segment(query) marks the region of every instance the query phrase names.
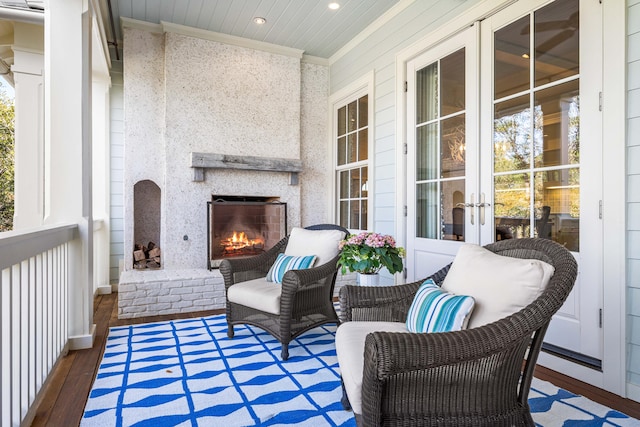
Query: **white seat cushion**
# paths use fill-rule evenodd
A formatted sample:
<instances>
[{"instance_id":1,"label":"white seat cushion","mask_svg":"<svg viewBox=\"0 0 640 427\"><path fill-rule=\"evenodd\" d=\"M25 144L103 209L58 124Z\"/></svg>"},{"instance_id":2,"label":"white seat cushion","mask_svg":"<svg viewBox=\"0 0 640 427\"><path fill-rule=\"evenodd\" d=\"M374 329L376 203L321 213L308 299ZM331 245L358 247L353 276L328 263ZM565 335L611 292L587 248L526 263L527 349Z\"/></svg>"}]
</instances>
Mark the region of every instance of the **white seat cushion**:
<instances>
[{"instance_id":1,"label":"white seat cushion","mask_svg":"<svg viewBox=\"0 0 640 427\"><path fill-rule=\"evenodd\" d=\"M268 282L264 277L235 284L229 287L227 292L228 300L231 302L249 307L262 311L278 315L280 314L281 285L273 282Z\"/></svg>"},{"instance_id":2,"label":"white seat cushion","mask_svg":"<svg viewBox=\"0 0 640 427\"><path fill-rule=\"evenodd\" d=\"M362 414L362 384L364 364L364 348L366 336L370 333L378 331L389 332L408 332L405 322L358 321L342 323L338 328L336 334L336 351L342 378L344 383L345 389L354 413Z\"/></svg>"},{"instance_id":3,"label":"white seat cushion","mask_svg":"<svg viewBox=\"0 0 640 427\"><path fill-rule=\"evenodd\" d=\"M497 321L517 312L535 300L544 290L554 272L554 267L540 260L515 258L496 254L480 246L472 244L464 244L459 250L442 284L442 289L454 294L472 296L476 302L467 327L473 328Z\"/></svg>"},{"instance_id":4,"label":"white seat cushion","mask_svg":"<svg viewBox=\"0 0 640 427\"><path fill-rule=\"evenodd\" d=\"M294 227L291 232L284 255L301 256L315 255L317 258L315 266L320 266L326 263L339 254L339 242L344 239L344 232L337 230L309 230L302 228Z\"/></svg>"}]
</instances>

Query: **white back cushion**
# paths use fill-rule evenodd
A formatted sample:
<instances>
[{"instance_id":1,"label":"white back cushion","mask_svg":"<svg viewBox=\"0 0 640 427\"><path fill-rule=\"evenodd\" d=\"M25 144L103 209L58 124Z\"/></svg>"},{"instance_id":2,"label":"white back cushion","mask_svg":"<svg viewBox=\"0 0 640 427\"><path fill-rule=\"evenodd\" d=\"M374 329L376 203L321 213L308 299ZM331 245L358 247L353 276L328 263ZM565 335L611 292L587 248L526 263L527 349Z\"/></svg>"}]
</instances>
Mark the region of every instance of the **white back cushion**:
<instances>
[{"instance_id":1,"label":"white back cushion","mask_svg":"<svg viewBox=\"0 0 640 427\"><path fill-rule=\"evenodd\" d=\"M315 266L321 266L339 254L339 242L345 238L344 233L339 230L309 230L302 228L294 227L290 235L285 251L285 255L298 256L304 256L315 255L317 258Z\"/></svg>"},{"instance_id":2,"label":"white back cushion","mask_svg":"<svg viewBox=\"0 0 640 427\"><path fill-rule=\"evenodd\" d=\"M460 249L453 262L451 267L442 284L443 289L453 294L473 296L475 303L475 307L469 321L468 328L478 327L498 320L514 313L525 307L537 298L544 290L554 272L554 267L549 264L539 260L514 258L498 255L486 249L474 244L465 244Z\"/></svg>"}]
</instances>

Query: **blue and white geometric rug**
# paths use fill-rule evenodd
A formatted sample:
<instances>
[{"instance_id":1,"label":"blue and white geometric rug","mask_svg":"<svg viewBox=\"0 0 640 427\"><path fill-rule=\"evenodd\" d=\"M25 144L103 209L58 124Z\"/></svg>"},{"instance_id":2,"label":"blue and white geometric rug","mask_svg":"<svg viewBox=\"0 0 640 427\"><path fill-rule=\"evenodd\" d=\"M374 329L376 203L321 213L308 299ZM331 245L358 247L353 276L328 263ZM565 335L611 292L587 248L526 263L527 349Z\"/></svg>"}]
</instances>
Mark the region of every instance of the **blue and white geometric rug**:
<instances>
[{"instance_id":1,"label":"blue and white geometric rug","mask_svg":"<svg viewBox=\"0 0 640 427\"><path fill-rule=\"evenodd\" d=\"M285 363L280 360L280 343L258 327L236 326L234 340L227 339L227 327L224 315L111 328L103 358L81 421L81 427L210 426L355 426L353 414L342 409L340 378L334 343L335 325L330 325L309 331L290 344L290 358ZM640 421L544 382L534 379L529 401L536 424L544 427L567 426L640 426Z\"/></svg>"}]
</instances>

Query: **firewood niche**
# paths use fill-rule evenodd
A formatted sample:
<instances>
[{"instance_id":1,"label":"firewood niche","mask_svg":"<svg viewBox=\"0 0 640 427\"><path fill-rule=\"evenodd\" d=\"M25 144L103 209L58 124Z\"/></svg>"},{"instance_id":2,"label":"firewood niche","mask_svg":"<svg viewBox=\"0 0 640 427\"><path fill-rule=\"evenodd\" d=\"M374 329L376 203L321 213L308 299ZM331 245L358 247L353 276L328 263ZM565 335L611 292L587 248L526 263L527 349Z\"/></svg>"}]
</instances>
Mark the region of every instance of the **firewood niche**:
<instances>
[{"instance_id":1,"label":"firewood niche","mask_svg":"<svg viewBox=\"0 0 640 427\"><path fill-rule=\"evenodd\" d=\"M272 158L266 157L244 156L239 156L215 153L207 153L191 152L191 164L190 166L193 170L193 176L192 181L200 182L205 180L205 175L204 170L208 168L219 169L232 169L277 172L285 172L290 174L290 185L298 185L298 173L302 171L302 161L298 159Z\"/></svg>"},{"instance_id":2,"label":"firewood niche","mask_svg":"<svg viewBox=\"0 0 640 427\"><path fill-rule=\"evenodd\" d=\"M139 243L135 244L133 253L134 259L134 269L138 270L145 269L159 269L161 266L161 249L153 242L149 242L147 246L145 246Z\"/></svg>"}]
</instances>

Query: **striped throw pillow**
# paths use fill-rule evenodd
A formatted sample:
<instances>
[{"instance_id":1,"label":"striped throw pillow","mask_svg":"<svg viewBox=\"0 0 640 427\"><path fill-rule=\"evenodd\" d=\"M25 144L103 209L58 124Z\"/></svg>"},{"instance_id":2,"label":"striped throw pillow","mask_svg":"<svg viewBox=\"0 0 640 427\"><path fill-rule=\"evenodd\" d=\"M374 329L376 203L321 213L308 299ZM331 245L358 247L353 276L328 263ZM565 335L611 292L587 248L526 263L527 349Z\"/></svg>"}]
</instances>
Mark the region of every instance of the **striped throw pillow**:
<instances>
[{"instance_id":1,"label":"striped throw pillow","mask_svg":"<svg viewBox=\"0 0 640 427\"><path fill-rule=\"evenodd\" d=\"M282 283L282 280L285 273L290 270L298 270L311 268L314 264L316 260L316 255L306 256L290 256L280 253L267 274L266 279L268 281L278 283Z\"/></svg>"},{"instance_id":2,"label":"striped throw pillow","mask_svg":"<svg viewBox=\"0 0 640 427\"><path fill-rule=\"evenodd\" d=\"M470 296L455 295L447 292L434 283L432 279L428 279L419 288L410 307L406 322L406 326L410 332L444 332L460 330L466 328L467 323L474 306L475 300Z\"/></svg>"}]
</instances>

